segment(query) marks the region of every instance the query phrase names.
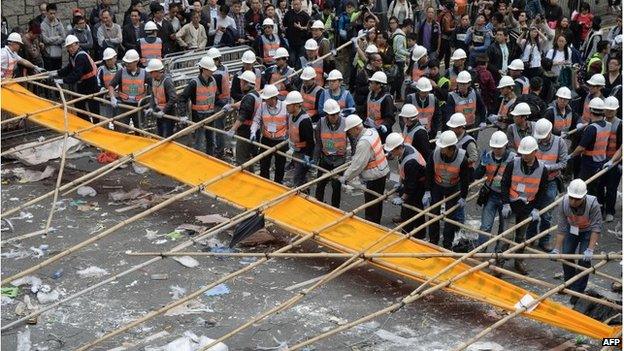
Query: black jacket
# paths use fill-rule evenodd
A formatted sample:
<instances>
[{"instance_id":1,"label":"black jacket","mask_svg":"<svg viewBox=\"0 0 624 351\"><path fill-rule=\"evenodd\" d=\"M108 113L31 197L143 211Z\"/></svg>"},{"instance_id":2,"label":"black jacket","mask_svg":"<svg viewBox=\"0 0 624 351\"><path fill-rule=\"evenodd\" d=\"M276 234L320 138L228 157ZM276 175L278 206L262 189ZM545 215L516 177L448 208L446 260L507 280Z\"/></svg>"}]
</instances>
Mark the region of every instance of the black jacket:
<instances>
[{"instance_id":1,"label":"black jacket","mask_svg":"<svg viewBox=\"0 0 624 351\"><path fill-rule=\"evenodd\" d=\"M136 36L135 30L133 24L129 23L122 28L122 34L123 38L122 45L126 51L131 49L138 50L138 39L145 37L144 24L140 23L139 37Z\"/></svg>"}]
</instances>

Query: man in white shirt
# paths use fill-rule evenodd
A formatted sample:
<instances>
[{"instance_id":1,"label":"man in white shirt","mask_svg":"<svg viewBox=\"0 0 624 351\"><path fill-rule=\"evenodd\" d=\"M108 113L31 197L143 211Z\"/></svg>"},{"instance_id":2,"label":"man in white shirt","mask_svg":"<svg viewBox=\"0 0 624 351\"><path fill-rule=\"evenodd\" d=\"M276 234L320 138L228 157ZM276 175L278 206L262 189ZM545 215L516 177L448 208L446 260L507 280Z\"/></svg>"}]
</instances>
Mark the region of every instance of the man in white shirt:
<instances>
[{"instance_id":1,"label":"man in white shirt","mask_svg":"<svg viewBox=\"0 0 624 351\"><path fill-rule=\"evenodd\" d=\"M236 24L233 18L228 15L230 8L226 5L222 5L219 9L219 13L217 17L210 23L208 36L214 36L214 46L219 46L223 39L224 34L226 33L226 29L231 28L235 33L236 29Z\"/></svg>"},{"instance_id":2,"label":"man in white shirt","mask_svg":"<svg viewBox=\"0 0 624 351\"><path fill-rule=\"evenodd\" d=\"M16 69L18 64L35 70L38 73L43 72L44 69L33 64L29 61L24 59L20 56L17 53L23 43L19 33L10 33L7 39L7 45L0 50L0 76L4 79L8 79L12 78Z\"/></svg>"}]
</instances>

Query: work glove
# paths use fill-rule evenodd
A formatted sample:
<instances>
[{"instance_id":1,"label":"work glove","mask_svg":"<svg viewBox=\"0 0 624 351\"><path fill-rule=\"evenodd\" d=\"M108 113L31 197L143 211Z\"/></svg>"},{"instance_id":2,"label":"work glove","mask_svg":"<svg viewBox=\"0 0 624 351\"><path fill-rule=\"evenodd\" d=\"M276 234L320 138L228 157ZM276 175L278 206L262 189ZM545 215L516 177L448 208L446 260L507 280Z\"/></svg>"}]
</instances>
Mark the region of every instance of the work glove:
<instances>
[{"instance_id":1,"label":"work glove","mask_svg":"<svg viewBox=\"0 0 624 351\"><path fill-rule=\"evenodd\" d=\"M568 137L568 133L564 131L562 131L560 135L561 138L564 139Z\"/></svg>"},{"instance_id":2,"label":"work glove","mask_svg":"<svg viewBox=\"0 0 624 351\"><path fill-rule=\"evenodd\" d=\"M485 129L483 128L487 127L487 123L486 122L482 122L479 124L479 128L481 129Z\"/></svg>"},{"instance_id":3,"label":"work glove","mask_svg":"<svg viewBox=\"0 0 624 351\"><path fill-rule=\"evenodd\" d=\"M157 112L153 112L153 115L157 118L163 118L164 114L164 112L162 111L155 111Z\"/></svg>"},{"instance_id":4,"label":"work glove","mask_svg":"<svg viewBox=\"0 0 624 351\"><path fill-rule=\"evenodd\" d=\"M557 258L553 257L552 256L557 255L560 253L558 249L554 248L553 250L549 252L549 255L552 255L551 258L549 258L553 261L557 260L555 259Z\"/></svg>"},{"instance_id":5,"label":"work glove","mask_svg":"<svg viewBox=\"0 0 624 351\"><path fill-rule=\"evenodd\" d=\"M144 115L147 116L151 115L154 111L152 110L154 109L148 108L144 110Z\"/></svg>"},{"instance_id":6,"label":"work glove","mask_svg":"<svg viewBox=\"0 0 624 351\"><path fill-rule=\"evenodd\" d=\"M64 82L62 78L55 78L54 81L55 84L59 84L60 85L64 84Z\"/></svg>"},{"instance_id":7,"label":"work glove","mask_svg":"<svg viewBox=\"0 0 624 351\"><path fill-rule=\"evenodd\" d=\"M359 38L355 37L351 39L351 43L352 43L354 47L357 47L357 41L358 39Z\"/></svg>"},{"instance_id":8,"label":"work glove","mask_svg":"<svg viewBox=\"0 0 624 351\"><path fill-rule=\"evenodd\" d=\"M533 209L530 214L532 222L533 221L539 221L540 217L540 214L538 209Z\"/></svg>"},{"instance_id":9,"label":"work glove","mask_svg":"<svg viewBox=\"0 0 624 351\"><path fill-rule=\"evenodd\" d=\"M36 66L33 68L36 73L39 73L46 72L46 69L38 66Z\"/></svg>"},{"instance_id":10,"label":"work glove","mask_svg":"<svg viewBox=\"0 0 624 351\"><path fill-rule=\"evenodd\" d=\"M508 218L511 213L511 209L510 204L504 204L502 208L501 213L503 218Z\"/></svg>"},{"instance_id":11,"label":"work glove","mask_svg":"<svg viewBox=\"0 0 624 351\"><path fill-rule=\"evenodd\" d=\"M605 169L611 168L613 166L613 162L614 161L610 160L608 161L604 164L602 168Z\"/></svg>"},{"instance_id":12,"label":"work glove","mask_svg":"<svg viewBox=\"0 0 624 351\"><path fill-rule=\"evenodd\" d=\"M499 115L491 114L490 114L487 119L492 123L494 123L498 122L499 117L497 116Z\"/></svg>"},{"instance_id":13,"label":"work glove","mask_svg":"<svg viewBox=\"0 0 624 351\"><path fill-rule=\"evenodd\" d=\"M232 138L235 134L235 131L232 129L231 129L227 131L227 136L228 138Z\"/></svg>"},{"instance_id":14,"label":"work glove","mask_svg":"<svg viewBox=\"0 0 624 351\"><path fill-rule=\"evenodd\" d=\"M569 154L567 155L560 161L565 162L571 161L569 160L573 157Z\"/></svg>"},{"instance_id":15,"label":"work glove","mask_svg":"<svg viewBox=\"0 0 624 351\"><path fill-rule=\"evenodd\" d=\"M249 140L252 142L255 142L257 139L256 133L251 133Z\"/></svg>"},{"instance_id":16,"label":"work glove","mask_svg":"<svg viewBox=\"0 0 624 351\"><path fill-rule=\"evenodd\" d=\"M387 132L387 128L386 126L382 124L379 128L382 134L385 134Z\"/></svg>"},{"instance_id":17,"label":"work glove","mask_svg":"<svg viewBox=\"0 0 624 351\"><path fill-rule=\"evenodd\" d=\"M457 203L458 207L461 208L465 207L466 203L466 200L464 198L460 198Z\"/></svg>"},{"instance_id":18,"label":"work glove","mask_svg":"<svg viewBox=\"0 0 624 351\"><path fill-rule=\"evenodd\" d=\"M431 195L430 191L426 191L423 196L422 200L423 206L423 208L426 208L430 206L431 196Z\"/></svg>"},{"instance_id":19,"label":"work glove","mask_svg":"<svg viewBox=\"0 0 624 351\"><path fill-rule=\"evenodd\" d=\"M576 128L577 129L581 129L585 127L585 124L583 123L577 123Z\"/></svg>"},{"instance_id":20,"label":"work glove","mask_svg":"<svg viewBox=\"0 0 624 351\"><path fill-rule=\"evenodd\" d=\"M591 259L593 255L593 250L588 248L584 251L583 256L584 254L583 261L591 261Z\"/></svg>"},{"instance_id":21,"label":"work glove","mask_svg":"<svg viewBox=\"0 0 624 351\"><path fill-rule=\"evenodd\" d=\"M337 55L337 50L335 49L333 49L329 52L331 52L332 56L336 57Z\"/></svg>"},{"instance_id":22,"label":"work glove","mask_svg":"<svg viewBox=\"0 0 624 351\"><path fill-rule=\"evenodd\" d=\"M311 168L312 162L311 157L308 155L304 155L304 158L303 158L305 166L309 168L310 166Z\"/></svg>"},{"instance_id":23,"label":"work glove","mask_svg":"<svg viewBox=\"0 0 624 351\"><path fill-rule=\"evenodd\" d=\"M346 185L346 180L345 176L340 176L338 179L338 180L342 185Z\"/></svg>"},{"instance_id":24,"label":"work glove","mask_svg":"<svg viewBox=\"0 0 624 351\"><path fill-rule=\"evenodd\" d=\"M228 103L229 104L224 105L222 108L223 111L225 112L229 112L233 110L232 105Z\"/></svg>"},{"instance_id":25,"label":"work glove","mask_svg":"<svg viewBox=\"0 0 624 351\"><path fill-rule=\"evenodd\" d=\"M392 202L393 205L399 206L403 204L403 200L402 197L396 196L398 197L394 197L391 202Z\"/></svg>"},{"instance_id":26,"label":"work glove","mask_svg":"<svg viewBox=\"0 0 624 351\"><path fill-rule=\"evenodd\" d=\"M114 96L113 95L110 99L110 102L113 107L118 107L118 101L116 97Z\"/></svg>"},{"instance_id":27,"label":"work glove","mask_svg":"<svg viewBox=\"0 0 624 351\"><path fill-rule=\"evenodd\" d=\"M184 124L189 124L190 121L189 120L188 116L182 116L179 121L179 123Z\"/></svg>"}]
</instances>

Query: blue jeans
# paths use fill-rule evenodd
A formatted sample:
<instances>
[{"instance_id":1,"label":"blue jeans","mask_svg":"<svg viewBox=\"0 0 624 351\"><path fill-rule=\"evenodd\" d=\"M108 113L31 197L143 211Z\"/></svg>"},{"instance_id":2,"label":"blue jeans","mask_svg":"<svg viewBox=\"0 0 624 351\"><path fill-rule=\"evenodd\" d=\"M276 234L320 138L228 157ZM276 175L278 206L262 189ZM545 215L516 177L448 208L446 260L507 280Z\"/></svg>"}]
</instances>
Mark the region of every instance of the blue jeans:
<instances>
[{"instance_id":1,"label":"blue jeans","mask_svg":"<svg viewBox=\"0 0 624 351\"><path fill-rule=\"evenodd\" d=\"M491 191L487 203L483 206L482 213L480 230L490 233L492 229L496 215L498 214L499 218L499 228L498 230L499 234L503 232L505 225L504 220L502 216L502 209L503 205L499 193ZM489 238L489 237L479 234L478 245L485 243Z\"/></svg>"},{"instance_id":2,"label":"blue jeans","mask_svg":"<svg viewBox=\"0 0 624 351\"><path fill-rule=\"evenodd\" d=\"M591 235L591 231L579 232L579 235L567 234L564 239L562 251L562 254L573 254L577 253L577 247L579 254L583 254L588 247ZM589 274L572 283L568 288L578 292L584 292L588 282ZM564 280L566 281L581 272L573 267L564 264L563 266ZM591 261L578 260L577 264L583 267L590 267ZM574 262L574 260L567 260L570 262Z\"/></svg>"},{"instance_id":3,"label":"blue jeans","mask_svg":"<svg viewBox=\"0 0 624 351\"><path fill-rule=\"evenodd\" d=\"M442 187L434 184L431 189L431 204L434 204L460 190L458 185L448 188ZM443 233L443 247L450 250L458 227L449 223L445 223ZM430 242L435 245L439 245L440 231L439 220L429 226L429 234ZM459 222L464 223L464 209L460 208L452 213L448 217ZM444 207L450 208L457 204L459 197L455 197L455 198L446 202ZM432 214L437 215L441 214L439 205L436 209L431 210Z\"/></svg>"},{"instance_id":4,"label":"blue jeans","mask_svg":"<svg viewBox=\"0 0 624 351\"><path fill-rule=\"evenodd\" d=\"M543 203L548 204L552 203L556 198L558 194L557 181L555 180L551 180L546 183L546 191L544 195ZM539 232L549 229L551 227L552 217L552 210L550 210L541 215L540 220L539 228ZM537 222L531 222L527 230L527 240L538 234ZM549 243L551 239L552 235L549 233L539 239L539 245L543 246Z\"/></svg>"}]
</instances>

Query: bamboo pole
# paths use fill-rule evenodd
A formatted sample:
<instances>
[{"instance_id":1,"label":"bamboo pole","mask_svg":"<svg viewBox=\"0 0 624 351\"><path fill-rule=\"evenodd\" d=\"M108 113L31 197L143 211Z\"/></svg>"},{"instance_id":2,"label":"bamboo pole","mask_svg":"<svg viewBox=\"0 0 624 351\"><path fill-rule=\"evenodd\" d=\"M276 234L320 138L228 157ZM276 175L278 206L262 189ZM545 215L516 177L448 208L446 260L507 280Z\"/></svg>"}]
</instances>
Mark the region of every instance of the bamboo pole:
<instances>
[{"instance_id":1,"label":"bamboo pole","mask_svg":"<svg viewBox=\"0 0 624 351\"><path fill-rule=\"evenodd\" d=\"M50 77L51 72L42 72L40 73L39 73L27 76L21 77L16 78L4 79L0 82L0 86L6 85L26 82L30 82L35 80L46 79Z\"/></svg>"},{"instance_id":2,"label":"bamboo pole","mask_svg":"<svg viewBox=\"0 0 624 351\"><path fill-rule=\"evenodd\" d=\"M456 351L465 349L483 337L506 323L513 318L521 314L526 312L534 306L551 296L562 290L576 281L588 275L593 271L601 267L608 262L604 260L599 262L594 266L585 269L558 286L548 291L521 308L506 316L490 326L486 328L475 336L454 349Z\"/></svg>"}]
</instances>

